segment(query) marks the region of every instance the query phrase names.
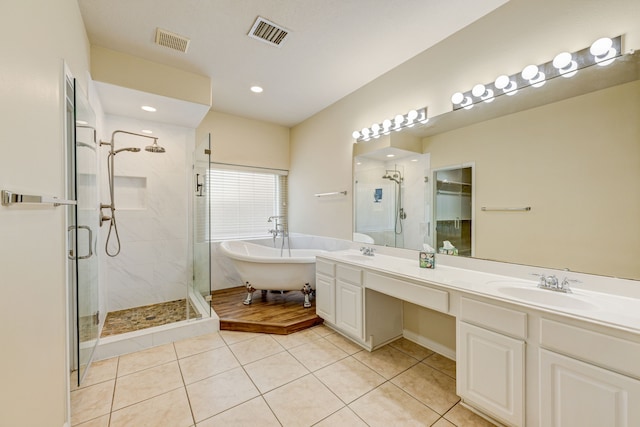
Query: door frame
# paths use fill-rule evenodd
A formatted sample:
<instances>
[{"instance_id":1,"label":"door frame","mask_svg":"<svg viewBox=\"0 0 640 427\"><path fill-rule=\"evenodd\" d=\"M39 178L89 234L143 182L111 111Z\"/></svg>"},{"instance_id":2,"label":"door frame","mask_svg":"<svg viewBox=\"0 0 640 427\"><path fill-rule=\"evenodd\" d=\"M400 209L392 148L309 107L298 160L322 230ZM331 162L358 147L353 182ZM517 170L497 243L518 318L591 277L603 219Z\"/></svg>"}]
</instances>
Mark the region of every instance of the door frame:
<instances>
[{"instance_id":1,"label":"door frame","mask_svg":"<svg viewBox=\"0 0 640 427\"><path fill-rule=\"evenodd\" d=\"M474 161L445 166L431 169L431 215L433 226L432 240L433 244L437 246L437 208L436 204L437 188L437 183L436 176L437 172L465 168L471 168L471 177L472 181L471 196L471 258L475 257L476 252L475 248L476 244L476 189L476 166ZM439 248L435 247L434 248L437 252Z\"/></svg>"}]
</instances>

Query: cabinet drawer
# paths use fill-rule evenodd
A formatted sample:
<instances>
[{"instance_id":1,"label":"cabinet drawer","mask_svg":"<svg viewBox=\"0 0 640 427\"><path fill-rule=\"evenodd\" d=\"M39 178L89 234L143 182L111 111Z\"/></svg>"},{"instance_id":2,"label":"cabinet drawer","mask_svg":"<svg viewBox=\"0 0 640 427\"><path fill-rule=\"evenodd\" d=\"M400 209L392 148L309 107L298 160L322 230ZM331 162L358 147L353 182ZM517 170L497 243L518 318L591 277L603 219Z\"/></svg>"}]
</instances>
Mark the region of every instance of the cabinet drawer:
<instances>
[{"instance_id":1,"label":"cabinet drawer","mask_svg":"<svg viewBox=\"0 0 640 427\"><path fill-rule=\"evenodd\" d=\"M350 267L344 265L338 264L336 267L336 277L341 280L342 280L361 286L362 282L362 270Z\"/></svg>"},{"instance_id":2,"label":"cabinet drawer","mask_svg":"<svg viewBox=\"0 0 640 427\"><path fill-rule=\"evenodd\" d=\"M541 319L540 345L545 348L595 364L625 374L633 376L640 379L640 365L639 361L640 349L640 344L615 337L546 319Z\"/></svg>"},{"instance_id":3,"label":"cabinet drawer","mask_svg":"<svg viewBox=\"0 0 640 427\"><path fill-rule=\"evenodd\" d=\"M335 264L331 262L325 261L320 259L316 259L316 272L324 274L334 278L335 275Z\"/></svg>"},{"instance_id":4,"label":"cabinet drawer","mask_svg":"<svg viewBox=\"0 0 640 427\"><path fill-rule=\"evenodd\" d=\"M415 304L442 312L447 313L449 309L449 294L448 292L388 277L373 273L365 272L365 287Z\"/></svg>"},{"instance_id":5,"label":"cabinet drawer","mask_svg":"<svg viewBox=\"0 0 640 427\"><path fill-rule=\"evenodd\" d=\"M461 297L460 304L460 311L459 316L461 320L491 329L517 338L526 339L527 335L527 315L517 311L463 297Z\"/></svg>"}]
</instances>

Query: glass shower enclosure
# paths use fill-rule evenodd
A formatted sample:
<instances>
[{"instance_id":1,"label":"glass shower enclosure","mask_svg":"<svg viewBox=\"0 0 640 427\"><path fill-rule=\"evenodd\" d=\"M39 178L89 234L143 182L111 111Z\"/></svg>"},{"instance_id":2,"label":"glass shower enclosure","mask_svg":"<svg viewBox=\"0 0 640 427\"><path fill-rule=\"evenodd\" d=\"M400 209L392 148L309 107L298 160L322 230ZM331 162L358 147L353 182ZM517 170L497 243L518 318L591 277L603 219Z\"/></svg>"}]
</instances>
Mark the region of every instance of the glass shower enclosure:
<instances>
[{"instance_id":1,"label":"glass shower enclosure","mask_svg":"<svg viewBox=\"0 0 640 427\"><path fill-rule=\"evenodd\" d=\"M196 147L193 158L192 191L192 219L193 263L192 267L193 271L191 291L192 302L197 305L200 312L207 315L211 315L211 250L209 237L211 220L210 195L207 176L211 159L211 137L209 133Z\"/></svg>"},{"instance_id":2,"label":"glass shower enclosure","mask_svg":"<svg viewBox=\"0 0 640 427\"><path fill-rule=\"evenodd\" d=\"M99 208L97 182L97 159L98 147L96 139L96 118L84 94L75 84L75 79L67 77L66 84L66 121L68 164L68 190L69 198L76 200L76 205L68 211L68 258L71 281L70 295L72 343L72 370L78 370L77 381L80 384L89 366L98 341L100 319L98 287L98 260L96 246L99 224Z\"/></svg>"}]
</instances>

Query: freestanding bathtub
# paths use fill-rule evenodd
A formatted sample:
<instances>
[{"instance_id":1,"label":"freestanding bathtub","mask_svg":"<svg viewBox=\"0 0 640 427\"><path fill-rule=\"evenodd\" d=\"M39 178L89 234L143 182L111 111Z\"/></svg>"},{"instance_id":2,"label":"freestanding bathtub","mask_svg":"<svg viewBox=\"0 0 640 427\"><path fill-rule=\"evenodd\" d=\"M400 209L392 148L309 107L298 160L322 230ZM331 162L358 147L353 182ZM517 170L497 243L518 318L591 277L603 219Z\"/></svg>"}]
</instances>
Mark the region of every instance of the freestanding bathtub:
<instances>
[{"instance_id":1,"label":"freestanding bathtub","mask_svg":"<svg viewBox=\"0 0 640 427\"><path fill-rule=\"evenodd\" d=\"M291 257L288 249L283 250L242 241L225 241L220 244L220 250L222 254L230 258L243 281L247 289L247 296L243 303L247 305L251 304L253 292L257 290L300 290L305 295L304 308L312 307L308 296L315 288L315 256L326 251L318 249L290 249Z\"/></svg>"}]
</instances>

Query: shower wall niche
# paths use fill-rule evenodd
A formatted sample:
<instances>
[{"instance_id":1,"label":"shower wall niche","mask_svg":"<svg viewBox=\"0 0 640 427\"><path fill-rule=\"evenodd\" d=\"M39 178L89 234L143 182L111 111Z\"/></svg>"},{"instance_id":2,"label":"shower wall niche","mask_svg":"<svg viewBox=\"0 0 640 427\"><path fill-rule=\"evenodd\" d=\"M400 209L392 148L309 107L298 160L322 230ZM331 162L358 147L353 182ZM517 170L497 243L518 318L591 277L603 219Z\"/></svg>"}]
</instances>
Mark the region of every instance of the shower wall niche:
<instances>
[{"instance_id":1,"label":"shower wall niche","mask_svg":"<svg viewBox=\"0 0 640 427\"><path fill-rule=\"evenodd\" d=\"M114 179L114 189L118 196L118 210L143 210L147 208L147 177L141 176L124 176L115 174Z\"/></svg>"}]
</instances>

